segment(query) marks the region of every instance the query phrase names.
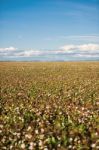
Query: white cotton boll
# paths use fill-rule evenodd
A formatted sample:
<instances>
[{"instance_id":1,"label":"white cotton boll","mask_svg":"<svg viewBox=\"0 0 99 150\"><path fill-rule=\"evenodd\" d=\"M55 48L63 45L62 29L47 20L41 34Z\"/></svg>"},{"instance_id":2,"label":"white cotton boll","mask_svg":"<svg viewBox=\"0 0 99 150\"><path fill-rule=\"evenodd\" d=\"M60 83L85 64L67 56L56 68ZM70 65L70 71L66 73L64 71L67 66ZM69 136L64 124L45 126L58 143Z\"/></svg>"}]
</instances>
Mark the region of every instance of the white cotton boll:
<instances>
[{"instance_id":1,"label":"white cotton boll","mask_svg":"<svg viewBox=\"0 0 99 150\"><path fill-rule=\"evenodd\" d=\"M33 150L34 143L32 142L30 142L29 150Z\"/></svg>"},{"instance_id":2,"label":"white cotton boll","mask_svg":"<svg viewBox=\"0 0 99 150\"><path fill-rule=\"evenodd\" d=\"M43 144L41 140L39 142L39 146L42 146Z\"/></svg>"},{"instance_id":3,"label":"white cotton boll","mask_svg":"<svg viewBox=\"0 0 99 150\"><path fill-rule=\"evenodd\" d=\"M86 108L82 107L82 111L83 110Z\"/></svg>"},{"instance_id":4,"label":"white cotton boll","mask_svg":"<svg viewBox=\"0 0 99 150\"><path fill-rule=\"evenodd\" d=\"M3 128L3 125L0 125L0 128Z\"/></svg>"},{"instance_id":5,"label":"white cotton boll","mask_svg":"<svg viewBox=\"0 0 99 150\"><path fill-rule=\"evenodd\" d=\"M27 134L26 133L25 138L31 139L32 137L32 135L31 134Z\"/></svg>"},{"instance_id":6,"label":"white cotton boll","mask_svg":"<svg viewBox=\"0 0 99 150\"><path fill-rule=\"evenodd\" d=\"M23 142L21 145L22 150L23 149L25 149L25 144Z\"/></svg>"},{"instance_id":7,"label":"white cotton boll","mask_svg":"<svg viewBox=\"0 0 99 150\"><path fill-rule=\"evenodd\" d=\"M45 149L44 147L44 150L48 150L47 146Z\"/></svg>"},{"instance_id":8,"label":"white cotton boll","mask_svg":"<svg viewBox=\"0 0 99 150\"><path fill-rule=\"evenodd\" d=\"M90 146L93 148L95 148L96 144L94 143Z\"/></svg>"},{"instance_id":9,"label":"white cotton boll","mask_svg":"<svg viewBox=\"0 0 99 150\"><path fill-rule=\"evenodd\" d=\"M0 133L2 133L2 130L0 130Z\"/></svg>"},{"instance_id":10,"label":"white cotton boll","mask_svg":"<svg viewBox=\"0 0 99 150\"><path fill-rule=\"evenodd\" d=\"M41 129L41 133L44 133L44 129L42 127Z\"/></svg>"},{"instance_id":11,"label":"white cotton boll","mask_svg":"<svg viewBox=\"0 0 99 150\"><path fill-rule=\"evenodd\" d=\"M31 126L29 126L27 130L28 131L32 130L31 129Z\"/></svg>"},{"instance_id":12,"label":"white cotton boll","mask_svg":"<svg viewBox=\"0 0 99 150\"><path fill-rule=\"evenodd\" d=\"M69 140L70 142L73 141L73 138L70 138Z\"/></svg>"},{"instance_id":13,"label":"white cotton boll","mask_svg":"<svg viewBox=\"0 0 99 150\"><path fill-rule=\"evenodd\" d=\"M72 146L73 145L69 145L68 149L69 147L71 150Z\"/></svg>"},{"instance_id":14,"label":"white cotton boll","mask_svg":"<svg viewBox=\"0 0 99 150\"><path fill-rule=\"evenodd\" d=\"M38 134L39 133L38 130L35 130L35 134Z\"/></svg>"}]
</instances>

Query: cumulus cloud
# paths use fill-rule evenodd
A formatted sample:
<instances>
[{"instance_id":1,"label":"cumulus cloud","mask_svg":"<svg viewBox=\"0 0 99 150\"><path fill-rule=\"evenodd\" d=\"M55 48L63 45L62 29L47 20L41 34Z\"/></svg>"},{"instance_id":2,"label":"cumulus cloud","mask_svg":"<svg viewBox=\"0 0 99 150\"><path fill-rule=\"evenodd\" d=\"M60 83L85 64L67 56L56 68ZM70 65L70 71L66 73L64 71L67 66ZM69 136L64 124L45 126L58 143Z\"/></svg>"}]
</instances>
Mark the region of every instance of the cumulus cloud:
<instances>
[{"instance_id":1,"label":"cumulus cloud","mask_svg":"<svg viewBox=\"0 0 99 150\"><path fill-rule=\"evenodd\" d=\"M87 44L75 45L66 45L61 47L60 49L65 50L63 51L74 50L76 49L81 51L82 50L86 51L89 50L90 51L91 50L96 51L94 50L99 50L99 44L92 44L91 43Z\"/></svg>"},{"instance_id":2,"label":"cumulus cloud","mask_svg":"<svg viewBox=\"0 0 99 150\"><path fill-rule=\"evenodd\" d=\"M18 49L12 46L5 48L0 48L0 52L11 51L16 51L14 50Z\"/></svg>"},{"instance_id":3,"label":"cumulus cloud","mask_svg":"<svg viewBox=\"0 0 99 150\"><path fill-rule=\"evenodd\" d=\"M29 57L34 58L38 57L41 58L45 57L56 58L54 57L62 58L62 57L71 59L73 58L77 59L84 58L89 58L87 59L92 58L93 59L98 58L99 60L99 44L96 44L91 43L87 44L83 44L77 45L78 44L74 45L76 44L65 45L56 50L35 50L31 49L25 50L21 50L11 46L12 47L4 48L0 48L0 57L6 58L4 57L11 58L31 58Z\"/></svg>"},{"instance_id":4,"label":"cumulus cloud","mask_svg":"<svg viewBox=\"0 0 99 150\"><path fill-rule=\"evenodd\" d=\"M28 57L37 56L42 54L42 51L40 50L31 50L33 49L24 50L18 49L14 47L11 46L7 48L0 48L0 56L5 57L3 56L14 57Z\"/></svg>"},{"instance_id":5,"label":"cumulus cloud","mask_svg":"<svg viewBox=\"0 0 99 150\"><path fill-rule=\"evenodd\" d=\"M15 56L25 57L29 57L41 55L43 53L39 50L24 50L20 51L16 53L15 52Z\"/></svg>"},{"instance_id":6,"label":"cumulus cloud","mask_svg":"<svg viewBox=\"0 0 99 150\"><path fill-rule=\"evenodd\" d=\"M57 52L61 54L62 53L67 54L67 53L73 56L73 57L77 57L82 58L80 57L85 58L96 58L94 57L99 58L99 44L94 44L90 43L88 44L74 45L66 45L61 47L60 49L61 50Z\"/></svg>"},{"instance_id":7,"label":"cumulus cloud","mask_svg":"<svg viewBox=\"0 0 99 150\"><path fill-rule=\"evenodd\" d=\"M82 44L84 45L79 45L76 47L80 50L85 51L90 51L88 52L93 51L94 52L99 50L99 44Z\"/></svg>"},{"instance_id":8,"label":"cumulus cloud","mask_svg":"<svg viewBox=\"0 0 99 150\"><path fill-rule=\"evenodd\" d=\"M77 59L95 59L93 60L98 59L99 59L99 44L95 44L90 43L88 44L73 45L65 45L59 48L61 49L58 51L58 54L62 54L67 55L67 54L71 57Z\"/></svg>"}]
</instances>

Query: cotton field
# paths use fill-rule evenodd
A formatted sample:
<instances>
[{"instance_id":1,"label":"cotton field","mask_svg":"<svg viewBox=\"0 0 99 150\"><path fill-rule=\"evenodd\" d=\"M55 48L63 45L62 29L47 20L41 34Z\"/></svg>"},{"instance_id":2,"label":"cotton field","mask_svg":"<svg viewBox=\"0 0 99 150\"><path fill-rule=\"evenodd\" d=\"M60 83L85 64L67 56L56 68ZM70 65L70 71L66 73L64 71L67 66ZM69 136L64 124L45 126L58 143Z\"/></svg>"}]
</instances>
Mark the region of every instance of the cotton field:
<instances>
[{"instance_id":1,"label":"cotton field","mask_svg":"<svg viewBox=\"0 0 99 150\"><path fill-rule=\"evenodd\" d=\"M0 88L1 91L0 98L0 148L2 150L85 150L99 150L99 62L0 62L0 79L1 83Z\"/></svg>"}]
</instances>

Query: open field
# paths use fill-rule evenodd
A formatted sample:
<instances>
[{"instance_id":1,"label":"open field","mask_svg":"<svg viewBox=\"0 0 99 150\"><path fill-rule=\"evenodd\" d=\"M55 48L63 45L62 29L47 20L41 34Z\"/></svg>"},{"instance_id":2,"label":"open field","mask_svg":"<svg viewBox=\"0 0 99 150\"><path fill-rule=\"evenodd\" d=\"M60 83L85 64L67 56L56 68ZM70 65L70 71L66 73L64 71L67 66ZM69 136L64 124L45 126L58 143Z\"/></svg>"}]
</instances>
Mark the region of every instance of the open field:
<instances>
[{"instance_id":1,"label":"open field","mask_svg":"<svg viewBox=\"0 0 99 150\"><path fill-rule=\"evenodd\" d=\"M99 62L51 62L46 63L34 62L35 63L29 62L0 62L0 78L1 84L0 105L0 130L1 140L0 144L1 150L70 150L94 150L99 149L99 91Z\"/></svg>"}]
</instances>

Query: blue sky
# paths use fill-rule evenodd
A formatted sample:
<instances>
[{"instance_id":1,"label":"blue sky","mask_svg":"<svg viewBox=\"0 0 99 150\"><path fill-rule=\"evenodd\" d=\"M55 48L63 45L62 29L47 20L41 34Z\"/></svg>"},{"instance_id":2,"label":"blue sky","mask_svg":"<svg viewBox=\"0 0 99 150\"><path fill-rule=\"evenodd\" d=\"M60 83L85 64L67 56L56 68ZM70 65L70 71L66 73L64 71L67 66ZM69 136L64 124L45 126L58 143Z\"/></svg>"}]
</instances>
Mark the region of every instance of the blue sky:
<instances>
[{"instance_id":1,"label":"blue sky","mask_svg":"<svg viewBox=\"0 0 99 150\"><path fill-rule=\"evenodd\" d=\"M62 60L99 60L99 14L99 0L0 0L0 60L39 60L43 61Z\"/></svg>"}]
</instances>

